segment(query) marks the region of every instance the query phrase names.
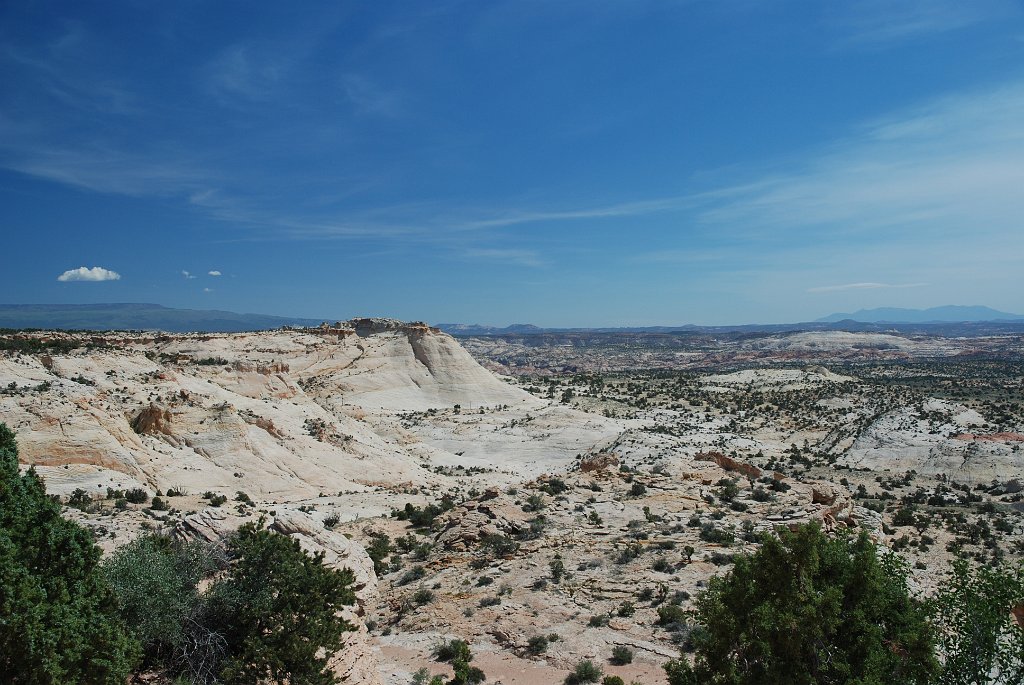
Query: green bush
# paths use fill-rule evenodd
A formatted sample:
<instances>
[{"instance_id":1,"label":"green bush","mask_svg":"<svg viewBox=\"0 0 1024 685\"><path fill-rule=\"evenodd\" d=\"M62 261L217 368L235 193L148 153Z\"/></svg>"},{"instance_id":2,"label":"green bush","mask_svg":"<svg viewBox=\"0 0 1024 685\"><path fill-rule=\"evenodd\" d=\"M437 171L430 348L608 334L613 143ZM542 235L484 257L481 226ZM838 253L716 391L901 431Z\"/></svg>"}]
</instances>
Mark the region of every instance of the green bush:
<instances>
[{"instance_id":1,"label":"green bush","mask_svg":"<svg viewBox=\"0 0 1024 685\"><path fill-rule=\"evenodd\" d=\"M186 624L198 614L200 603L198 582L216 568L212 548L198 543L181 543L164 536L151 534L139 538L115 551L102 565L103 571L116 596L119 614L142 645L147 663L152 666L179 661L190 646L186 643Z\"/></svg>"},{"instance_id":2,"label":"green bush","mask_svg":"<svg viewBox=\"0 0 1024 685\"><path fill-rule=\"evenodd\" d=\"M941 673L937 682L943 685L958 685L962 683L982 683L994 685L1010 685L1024 682L1024 632L1007 609L1024 605L1024 564L1015 568L991 567L971 568L964 559L954 561L951 576L930 603L939 639L939 651L944 657Z\"/></svg>"},{"instance_id":3,"label":"green bush","mask_svg":"<svg viewBox=\"0 0 1024 685\"><path fill-rule=\"evenodd\" d=\"M603 674L602 668L589 660L585 660L578 663L574 669L565 680L566 685L578 685L584 683L596 683L600 681Z\"/></svg>"},{"instance_id":4,"label":"green bush","mask_svg":"<svg viewBox=\"0 0 1024 685\"><path fill-rule=\"evenodd\" d=\"M548 637L543 635L537 635L530 638L527 643L527 653L533 655L539 655L546 651L549 643Z\"/></svg>"},{"instance_id":5,"label":"green bush","mask_svg":"<svg viewBox=\"0 0 1024 685\"><path fill-rule=\"evenodd\" d=\"M486 679L483 671L470 665L473 657L468 643L462 640L454 639L450 641L439 643L434 649L434 656L438 661L451 663L454 673L449 685L474 685L482 682Z\"/></svg>"},{"instance_id":6,"label":"green bush","mask_svg":"<svg viewBox=\"0 0 1024 685\"><path fill-rule=\"evenodd\" d=\"M923 607L908 595L906 565L892 554L880 556L864 532L855 539L827 537L816 524L792 532L784 529L779 537L766 536L758 553L738 556L731 572L710 580L708 588L696 601L696 617L701 628L690 635L697 655L692 666L683 658L666 664L670 685L697 683L926 683L939 667L933 654L933 632Z\"/></svg>"},{"instance_id":7,"label":"green bush","mask_svg":"<svg viewBox=\"0 0 1024 685\"><path fill-rule=\"evenodd\" d=\"M149 497L145 490L138 488L133 488L125 491L125 498L129 503L136 504L145 504L149 499Z\"/></svg>"},{"instance_id":8,"label":"green bush","mask_svg":"<svg viewBox=\"0 0 1024 685\"><path fill-rule=\"evenodd\" d=\"M625 646L620 645L613 648L610 662L615 665L626 665L632 663L633 657L633 651Z\"/></svg>"},{"instance_id":9,"label":"green bush","mask_svg":"<svg viewBox=\"0 0 1024 685\"><path fill-rule=\"evenodd\" d=\"M0 674L5 682L43 685L53 683L91 683L101 685L122 685L140 656L140 646L118 617L111 591L99 568L100 552L88 530L61 517L59 504L47 497L43 483L32 468L20 475L14 433L0 423Z\"/></svg>"}]
</instances>

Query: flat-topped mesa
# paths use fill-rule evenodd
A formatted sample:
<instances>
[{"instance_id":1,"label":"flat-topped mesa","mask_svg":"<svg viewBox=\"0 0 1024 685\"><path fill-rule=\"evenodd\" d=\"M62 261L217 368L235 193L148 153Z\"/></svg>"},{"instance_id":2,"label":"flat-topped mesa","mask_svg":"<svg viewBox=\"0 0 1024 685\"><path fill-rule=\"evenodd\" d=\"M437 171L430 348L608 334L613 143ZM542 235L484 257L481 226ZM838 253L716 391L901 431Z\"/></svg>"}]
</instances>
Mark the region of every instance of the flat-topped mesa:
<instances>
[{"instance_id":1,"label":"flat-topped mesa","mask_svg":"<svg viewBox=\"0 0 1024 685\"><path fill-rule=\"evenodd\" d=\"M360 337L389 332L403 332L409 334L442 333L439 328L432 327L421 321L405 322L397 319L371 317L367 318L354 318L340 324L350 326Z\"/></svg>"}]
</instances>

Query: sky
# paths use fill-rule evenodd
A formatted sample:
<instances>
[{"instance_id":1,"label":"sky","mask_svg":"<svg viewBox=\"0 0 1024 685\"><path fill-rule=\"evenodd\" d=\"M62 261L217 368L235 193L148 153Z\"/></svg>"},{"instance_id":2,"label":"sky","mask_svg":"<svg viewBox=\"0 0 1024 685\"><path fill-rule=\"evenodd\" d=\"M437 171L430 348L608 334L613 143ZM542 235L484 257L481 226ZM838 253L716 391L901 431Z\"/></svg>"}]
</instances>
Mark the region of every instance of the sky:
<instances>
[{"instance_id":1,"label":"sky","mask_svg":"<svg viewBox=\"0 0 1024 685\"><path fill-rule=\"evenodd\" d=\"M980 304L1024 314L1024 3L1014 0L508 0L390 2L38 1L0 3L0 303L152 302L168 306L334 319L374 315L446 323L618 326L797 322L864 308Z\"/></svg>"}]
</instances>

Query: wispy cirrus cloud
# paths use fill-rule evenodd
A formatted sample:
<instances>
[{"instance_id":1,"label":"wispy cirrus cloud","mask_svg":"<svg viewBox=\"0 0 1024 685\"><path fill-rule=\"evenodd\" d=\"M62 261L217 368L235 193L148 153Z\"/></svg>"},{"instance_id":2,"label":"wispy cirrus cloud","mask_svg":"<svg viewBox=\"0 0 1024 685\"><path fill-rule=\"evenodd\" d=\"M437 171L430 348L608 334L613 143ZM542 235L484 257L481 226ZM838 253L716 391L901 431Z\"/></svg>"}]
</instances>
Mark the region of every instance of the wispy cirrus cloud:
<instances>
[{"instance_id":1,"label":"wispy cirrus cloud","mask_svg":"<svg viewBox=\"0 0 1024 685\"><path fill-rule=\"evenodd\" d=\"M504 263L517 266L534 267L544 266L547 262L539 256L536 251L524 249L489 248L470 248L462 251L461 256L470 260L484 260Z\"/></svg>"},{"instance_id":2,"label":"wispy cirrus cloud","mask_svg":"<svg viewBox=\"0 0 1024 685\"><path fill-rule=\"evenodd\" d=\"M398 90L385 88L365 75L354 73L349 73L341 76L341 88L358 113L369 115L377 115L392 118L399 116L402 112L403 98Z\"/></svg>"},{"instance_id":3,"label":"wispy cirrus cloud","mask_svg":"<svg viewBox=\"0 0 1024 685\"><path fill-rule=\"evenodd\" d=\"M253 52L250 48L244 45L234 45L224 50L207 65L206 72L207 83L211 92L223 100L230 100L238 98L253 101L262 101L271 97L283 79L288 66L282 61L271 60Z\"/></svg>"},{"instance_id":4,"label":"wispy cirrus cloud","mask_svg":"<svg viewBox=\"0 0 1024 685\"><path fill-rule=\"evenodd\" d=\"M972 235L971 245L991 248L993 241L1006 240L1021 247L1018 217L1024 215L1024 164L1024 81L996 88L957 94L868 123L850 137L791 161L787 173L770 173L723 190L720 198L698 212L698 219L708 225L723 227L732 234L756 242L804 239L818 243L867 247L885 245L932 247L937 243L963 244L968 233Z\"/></svg>"},{"instance_id":5,"label":"wispy cirrus cloud","mask_svg":"<svg viewBox=\"0 0 1024 685\"><path fill-rule=\"evenodd\" d=\"M928 283L916 283L894 284L871 282L860 282L838 285L821 286L808 288L806 292L811 293L821 293L842 291L857 290L894 289L915 288L928 286Z\"/></svg>"},{"instance_id":6,"label":"wispy cirrus cloud","mask_svg":"<svg viewBox=\"0 0 1024 685\"><path fill-rule=\"evenodd\" d=\"M857 0L849 2L837 3L832 7L832 24L846 35L845 42L853 44L882 44L912 38L949 32L983 22L1005 18L1020 13L1020 6L1009 0L972 0L968 2L953 0Z\"/></svg>"}]
</instances>

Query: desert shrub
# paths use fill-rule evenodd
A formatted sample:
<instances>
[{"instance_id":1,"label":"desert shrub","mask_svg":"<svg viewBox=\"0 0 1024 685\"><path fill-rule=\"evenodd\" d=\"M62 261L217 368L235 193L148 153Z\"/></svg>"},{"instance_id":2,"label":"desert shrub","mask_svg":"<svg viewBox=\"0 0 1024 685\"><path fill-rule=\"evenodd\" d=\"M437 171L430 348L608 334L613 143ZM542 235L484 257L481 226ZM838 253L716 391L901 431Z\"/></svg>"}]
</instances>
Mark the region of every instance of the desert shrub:
<instances>
[{"instance_id":1,"label":"desert shrub","mask_svg":"<svg viewBox=\"0 0 1024 685\"><path fill-rule=\"evenodd\" d=\"M545 652L549 643L549 639L543 635L536 635L528 639L527 646L527 653L533 655L538 655Z\"/></svg>"},{"instance_id":2,"label":"desert shrub","mask_svg":"<svg viewBox=\"0 0 1024 685\"><path fill-rule=\"evenodd\" d=\"M485 674L478 668L471 666L472 654L468 643L462 640L454 639L450 641L439 643L434 649L435 660L451 663L454 673L449 685L473 685L485 681Z\"/></svg>"},{"instance_id":3,"label":"desert shrub","mask_svg":"<svg viewBox=\"0 0 1024 685\"><path fill-rule=\"evenodd\" d=\"M118 612L140 642L148 665L174 662L185 648L185 625L199 612L200 596L197 588L199 581L216 568L215 554L211 547L197 543L181 543L164 536L149 534L141 537L116 550L102 565L103 572L116 596Z\"/></svg>"},{"instance_id":4,"label":"desert shrub","mask_svg":"<svg viewBox=\"0 0 1024 685\"><path fill-rule=\"evenodd\" d=\"M431 529L437 516L455 507L455 501L450 495L444 495L437 504L428 504L420 508L408 502L402 510L394 510L391 515L399 520L408 521L417 529Z\"/></svg>"},{"instance_id":5,"label":"desert shrub","mask_svg":"<svg viewBox=\"0 0 1024 685\"><path fill-rule=\"evenodd\" d=\"M672 572L673 568L672 564L664 557L658 557L652 565L652 570L662 573L668 573Z\"/></svg>"},{"instance_id":6,"label":"desert shrub","mask_svg":"<svg viewBox=\"0 0 1024 685\"><path fill-rule=\"evenodd\" d=\"M100 685L122 685L140 656L140 645L117 615L113 596L99 565L101 553L88 530L61 517L60 505L46 495L43 483L32 468L20 475L14 433L0 423L0 615L0 677L4 682L32 684L65 683L94 683Z\"/></svg>"},{"instance_id":7,"label":"desert shrub","mask_svg":"<svg viewBox=\"0 0 1024 685\"><path fill-rule=\"evenodd\" d=\"M378 576L382 575L386 570L386 560L393 550L390 537L384 534L372 535L370 543L366 546L366 550L374 565L375 572Z\"/></svg>"},{"instance_id":8,"label":"desert shrub","mask_svg":"<svg viewBox=\"0 0 1024 685\"><path fill-rule=\"evenodd\" d=\"M67 501L67 506L84 510L85 510L91 507L93 502L92 498L83 488L76 488L69 497Z\"/></svg>"},{"instance_id":9,"label":"desert shrub","mask_svg":"<svg viewBox=\"0 0 1024 685\"><path fill-rule=\"evenodd\" d=\"M559 558L554 558L549 564L550 574L552 582L556 584L560 583L565 574L565 568L563 560Z\"/></svg>"},{"instance_id":10,"label":"desert shrub","mask_svg":"<svg viewBox=\"0 0 1024 685\"><path fill-rule=\"evenodd\" d=\"M632 617L635 613L635 607L633 603L628 601L623 601L618 607L616 612L618 616L623 617Z\"/></svg>"},{"instance_id":11,"label":"desert shrub","mask_svg":"<svg viewBox=\"0 0 1024 685\"><path fill-rule=\"evenodd\" d=\"M569 488L563 479L558 478L551 478L539 487L540 490L551 496L556 496L568 490Z\"/></svg>"},{"instance_id":12,"label":"desert shrub","mask_svg":"<svg viewBox=\"0 0 1024 685\"><path fill-rule=\"evenodd\" d=\"M515 553L519 548L519 544L509 537L498 533L485 535L480 542L481 550L486 554L496 557L504 557Z\"/></svg>"},{"instance_id":13,"label":"desert shrub","mask_svg":"<svg viewBox=\"0 0 1024 685\"><path fill-rule=\"evenodd\" d=\"M426 574L426 569L422 566L417 565L412 567L399 578L397 584L400 585L406 585L414 581L422 579Z\"/></svg>"},{"instance_id":14,"label":"desert shrub","mask_svg":"<svg viewBox=\"0 0 1024 685\"><path fill-rule=\"evenodd\" d=\"M702 629L691 634L697 655L692 666L684 659L670 661L665 667L671 685L690 683L926 683L939 667L933 654L933 634L923 607L908 595L906 565L894 555L879 555L865 532L854 539L827 537L816 524L793 531L783 530L779 537L767 536L756 554L738 556L730 573L711 579L707 590L696 600L696 618Z\"/></svg>"},{"instance_id":15,"label":"desert shrub","mask_svg":"<svg viewBox=\"0 0 1024 685\"><path fill-rule=\"evenodd\" d=\"M440 675L431 675L429 671L426 667L422 667L415 672L410 685L444 685L444 678Z\"/></svg>"},{"instance_id":16,"label":"desert shrub","mask_svg":"<svg viewBox=\"0 0 1024 685\"><path fill-rule=\"evenodd\" d=\"M323 520L324 527L328 529L332 529L340 523L340 517L337 513L333 513L326 516Z\"/></svg>"},{"instance_id":17,"label":"desert shrub","mask_svg":"<svg viewBox=\"0 0 1024 685\"><path fill-rule=\"evenodd\" d=\"M646 494L647 490L646 486L638 481L634 481L631 486L629 493L630 497L641 497Z\"/></svg>"},{"instance_id":18,"label":"desert shrub","mask_svg":"<svg viewBox=\"0 0 1024 685\"><path fill-rule=\"evenodd\" d=\"M478 604L481 608L485 608L500 605L501 603L501 598L498 596L491 597L487 597L480 599Z\"/></svg>"},{"instance_id":19,"label":"desert shrub","mask_svg":"<svg viewBox=\"0 0 1024 685\"><path fill-rule=\"evenodd\" d=\"M915 523L915 510L911 507L902 507L893 515L893 525L898 527L905 526L913 526Z\"/></svg>"},{"instance_id":20,"label":"desert shrub","mask_svg":"<svg viewBox=\"0 0 1024 685\"><path fill-rule=\"evenodd\" d=\"M595 614L590 617L587 624L591 627L602 627L608 625L610 619L607 614Z\"/></svg>"},{"instance_id":21,"label":"desert shrub","mask_svg":"<svg viewBox=\"0 0 1024 685\"><path fill-rule=\"evenodd\" d=\"M658 618L658 625L662 626L670 630L674 630L685 624L687 613L681 606L674 604L667 604L657 608Z\"/></svg>"},{"instance_id":22,"label":"desert shrub","mask_svg":"<svg viewBox=\"0 0 1024 685\"><path fill-rule=\"evenodd\" d=\"M537 493L533 493L527 497L526 503L522 507L525 512L537 512L544 508L545 505L543 496Z\"/></svg>"},{"instance_id":23,"label":"desert shrub","mask_svg":"<svg viewBox=\"0 0 1024 685\"><path fill-rule=\"evenodd\" d=\"M159 497L154 497L150 504L150 508L155 511L166 511L170 508L167 502L163 498Z\"/></svg>"},{"instance_id":24,"label":"desert shrub","mask_svg":"<svg viewBox=\"0 0 1024 685\"><path fill-rule=\"evenodd\" d=\"M613 675L605 676L601 681L601 685L625 685L624 680L619 676Z\"/></svg>"},{"instance_id":25,"label":"desert shrub","mask_svg":"<svg viewBox=\"0 0 1024 685\"><path fill-rule=\"evenodd\" d=\"M711 563L717 566L722 566L731 564L733 562L734 556L729 554L723 553L717 550L713 550L709 556L709 559Z\"/></svg>"},{"instance_id":26,"label":"desert shrub","mask_svg":"<svg viewBox=\"0 0 1024 685\"><path fill-rule=\"evenodd\" d=\"M457 659L472 660L471 651L467 642L463 640L454 639L449 641L444 641L436 645L433 650L433 654L435 659L440 662L450 662Z\"/></svg>"},{"instance_id":27,"label":"desert shrub","mask_svg":"<svg viewBox=\"0 0 1024 685\"><path fill-rule=\"evenodd\" d=\"M617 665L626 665L632 663L633 657L633 651L626 646L618 645L613 648L610 663Z\"/></svg>"},{"instance_id":28,"label":"desert shrub","mask_svg":"<svg viewBox=\"0 0 1024 685\"><path fill-rule=\"evenodd\" d=\"M129 503L136 504L145 504L149 499L149 497L145 490L138 488L133 488L125 491L125 498Z\"/></svg>"},{"instance_id":29,"label":"desert shrub","mask_svg":"<svg viewBox=\"0 0 1024 685\"><path fill-rule=\"evenodd\" d=\"M736 479L726 478L718 480L717 485L719 488L717 494L719 499L723 502L727 503L731 502L739 495L740 491Z\"/></svg>"},{"instance_id":30,"label":"desert shrub","mask_svg":"<svg viewBox=\"0 0 1024 685\"><path fill-rule=\"evenodd\" d=\"M705 523L701 527L699 536L701 540L712 543L728 545L735 541L735 535L730 531L719 528L709 523Z\"/></svg>"},{"instance_id":31,"label":"desert shrub","mask_svg":"<svg viewBox=\"0 0 1024 685\"><path fill-rule=\"evenodd\" d=\"M589 660L585 660L578 663L574 669L565 680L566 685L578 685L584 683L595 683L599 682L603 674L602 668Z\"/></svg>"},{"instance_id":32,"label":"desert shrub","mask_svg":"<svg viewBox=\"0 0 1024 685\"><path fill-rule=\"evenodd\" d=\"M434 598L434 593L430 590L426 588L421 588L416 591L413 596L413 602L418 605L424 605L430 603Z\"/></svg>"}]
</instances>

